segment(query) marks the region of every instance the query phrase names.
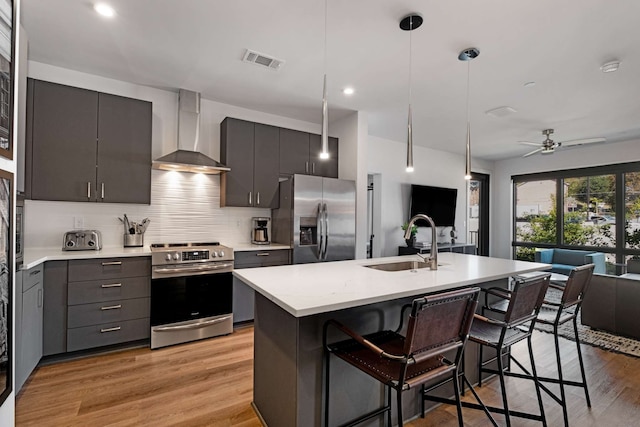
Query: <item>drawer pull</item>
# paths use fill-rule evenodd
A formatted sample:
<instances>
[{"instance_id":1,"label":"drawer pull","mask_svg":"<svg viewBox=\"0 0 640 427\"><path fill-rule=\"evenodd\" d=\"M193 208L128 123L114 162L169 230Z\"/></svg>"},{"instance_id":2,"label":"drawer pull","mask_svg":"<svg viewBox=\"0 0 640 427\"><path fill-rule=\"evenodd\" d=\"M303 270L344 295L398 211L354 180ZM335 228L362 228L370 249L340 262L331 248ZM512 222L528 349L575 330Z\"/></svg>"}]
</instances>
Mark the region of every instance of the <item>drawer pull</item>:
<instances>
[{"instance_id":1,"label":"drawer pull","mask_svg":"<svg viewBox=\"0 0 640 427\"><path fill-rule=\"evenodd\" d=\"M120 283L115 283L111 284L102 284L101 287L103 288L107 288L122 287L122 284Z\"/></svg>"},{"instance_id":2,"label":"drawer pull","mask_svg":"<svg viewBox=\"0 0 640 427\"><path fill-rule=\"evenodd\" d=\"M104 262L103 261L102 266L109 266L120 265L123 263L120 261L115 261L111 262Z\"/></svg>"},{"instance_id":3,"label":"drawer pull","mask_svg":"<svg viewBox=\"0 0 640 427\"><path fill-rule=\"evenodd\" d=\"M40 270L36 270L31 272L30 271L29 276L32 276L40 273L42 271Z\"/></svg>"},{"instance_id":4,"label":"drawer pull","mask_svg":"<svg viewBox=\"0 0 640 427\"><path fill-rule=\"evenodd\" d=\"M197 329L202 328L229 320L232 316L225 316L220 318L188 324L174 326L154 327L153 330L155 332L168 332L172 331L181 330Z\"/></svg>"},{"instance_id":5,"label":"drawer pull","mask_svg":"<svg viewBox=\"0 0 640 427\"><path fill-rule=\"evenodd\" d=\"M264 253L257 253L256 256L268 256L271 254L267 252L262 252Z\"/></svg>"},{"instance_id":6,"label":"drawer pull","mask_svg":"<svg viewBox=\"0 0 640 427\"><path fill-rule=\"evenodd\" d=\"M121 309L123 305L119 304L118 305L108 306L101 307L101 310L104 311L108 310Z\"/></svg>"},{"instance_id":7,"label":"drawer pull","mask_svg":"<svg viewBox=\"0 0 640 427\"><path fill-rule=\"evenodd\" d=\"M116 327L100 329L101 334L102 333L113 332L121 330L121 327L119 326Z\"/></svg>"}]
</instances>

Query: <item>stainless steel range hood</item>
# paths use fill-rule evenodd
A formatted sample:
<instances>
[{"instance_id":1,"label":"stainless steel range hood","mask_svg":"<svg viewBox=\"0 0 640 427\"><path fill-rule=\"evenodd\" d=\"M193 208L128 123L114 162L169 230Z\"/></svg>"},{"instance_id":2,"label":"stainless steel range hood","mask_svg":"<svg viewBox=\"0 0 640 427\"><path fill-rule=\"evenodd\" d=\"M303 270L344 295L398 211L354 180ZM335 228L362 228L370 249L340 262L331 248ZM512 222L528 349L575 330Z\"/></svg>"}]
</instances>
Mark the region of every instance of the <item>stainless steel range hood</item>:
<instances>
[{"instance_id":1,"label":"stainless steel range hood","mask_svg":"<svg viewBox=\"0 0 640 427\"><path fill-rule=\"evenodd\" d=\"M161 157L152 162L152 168L156 169L185 172L211 174L217 174L231 170L231 169L198 151L200 123L200 94L196 92L180 89L179 94L178 127L178 150Z\"/></svg>"}]
</instances>

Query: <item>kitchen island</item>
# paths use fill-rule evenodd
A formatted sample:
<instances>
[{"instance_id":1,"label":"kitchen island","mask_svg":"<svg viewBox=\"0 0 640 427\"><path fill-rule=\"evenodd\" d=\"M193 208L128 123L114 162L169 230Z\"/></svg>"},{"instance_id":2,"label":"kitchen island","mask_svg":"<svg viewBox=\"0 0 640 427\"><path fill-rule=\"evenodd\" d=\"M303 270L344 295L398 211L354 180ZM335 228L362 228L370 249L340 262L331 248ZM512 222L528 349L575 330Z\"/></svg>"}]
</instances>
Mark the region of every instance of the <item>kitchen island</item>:
<instances>
[{"instance_id":1,"label":"kitchen island","mask_svg":"<svg viewBox=\"0 0 640 427\"><path fill-rule=\"evenodd\" d=\"M417 256L408 256L271 267L233 271L234 275L256 291L254 333L254 407L266 426L322 426L322 328L325 321L332 318L339 320L363 335L381 329L395 329L398 325L401 306L420 296L431 293L472 286L507 286L509 276L551 268L548 264L535 263L452 253L439 254L439 268L435 271L424 269L397 271L383 271L366 266L421 259ZM384 397L383 388L376 382L340 361L335 361L332 368L331 389L331 425L337 425L380 406ZM420 401L416 391L404 393L404 417L409 418L419 413ZM472 375L472 361L478 357L475 347L469 345L466 352L467 370ZM380 425L375 420L365 425ZM329 340L345 339L337 335Z\"/></svg>"}]
</instances>

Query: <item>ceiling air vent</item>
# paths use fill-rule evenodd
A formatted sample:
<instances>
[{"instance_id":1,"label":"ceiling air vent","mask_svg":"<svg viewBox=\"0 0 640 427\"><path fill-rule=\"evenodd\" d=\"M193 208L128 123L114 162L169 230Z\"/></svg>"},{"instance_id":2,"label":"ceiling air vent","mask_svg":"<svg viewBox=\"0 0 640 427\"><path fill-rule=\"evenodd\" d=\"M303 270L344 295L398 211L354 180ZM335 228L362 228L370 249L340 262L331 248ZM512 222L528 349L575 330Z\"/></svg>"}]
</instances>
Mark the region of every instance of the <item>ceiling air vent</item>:
<instances>
[{"instance_id":1,"label":"ceiling air vent","mask_svg":"<svg viewBox=\"0 0 640 427\"><path fill-rule=\"evenodd\" d=\"M273 70L279 70L285 61L281 60L247 49L243 57L243 61L266 67Z\"/></svg>"}]
</instances>

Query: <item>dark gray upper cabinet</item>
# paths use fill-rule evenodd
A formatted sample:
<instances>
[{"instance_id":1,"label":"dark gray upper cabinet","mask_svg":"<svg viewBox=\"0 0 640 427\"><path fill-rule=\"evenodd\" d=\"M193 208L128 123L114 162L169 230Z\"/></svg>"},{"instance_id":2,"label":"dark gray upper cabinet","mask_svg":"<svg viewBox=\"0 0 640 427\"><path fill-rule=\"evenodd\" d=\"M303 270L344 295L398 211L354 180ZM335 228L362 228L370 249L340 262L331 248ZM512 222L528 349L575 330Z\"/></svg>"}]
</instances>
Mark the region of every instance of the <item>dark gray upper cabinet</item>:
<instances>
[{"instance_id":1,"label":"dark gray upper cabinet","mask_svg":"<svg viewBox=\"0 0 640 427\"><path fill-rule=\"evenodd\" d=\"M226 118L221 124L221 161L232 170L221 175L221 206L254 207L276 208L278 200L279 154L279 128L232 118Z\"/></svg>"},{"instance_id":2,"label":"dark gray upper cabinet","mask_svg":"<svg viewBox=\"0 0 640 427\"><path fill-rule=\"evenodd\" d=\"M88 201L94 193L96 177L96 152L98 109L98 93L82 89L29 79L28 94L32 113L28 118L27 127L26 192L33 199L44 200Z\"/></svg>"},{"instance_id":3,"label":"dark gray upper cabinet","mask_svg":"<svg viewBox=\"0 0 640 427\"><path fill-rule=\"evenodd\" d=\"M325 160L320 159L321 145L321 135L311 134L304 132L286 129L281 129L280 134L280 171L281 175L302 174L313 175L338 178L338 139L329 137L329 146L330 158Z\"/></svg>"},{"instance_id":4,"label":"dark gray upper cabinet","mask_svg":"<svg viewBox=\"0 0 640 427\"><path fill-rule=\"evenodd\" d=\"M317 175L325 177L338 178L338 138L328 137L329 159L320 159L320 154L322 150L321 137L320 135L310 134L310 153L311 171L313 175Z\"/></svg>"},{"instance_id":5,"label":"dark gray upper cabinet","mask_svg":"<svg viewBox=\"0 0 640 427\"><path fill-rule=\"evenodd\" d=\"M97 187L97 200L105 202L138 203L150 204L151 172L151 154L152 112L151 103L134 99L100 93L98 107Z\"/></svg>"},{"instance_id":6,"label":"dark gray upper cabinet","mask_svg":"<svg viewBox=\"0 0 640 427\"><path fill-rule=\"evenodd\" d=\"M309 162L309 133L287 129L280 129L280 146L279 150L280 160L280 174L286 175L295 174L311 174L311 166Z\"/></svg>"},{"instance_id":7,"label":"dark gray upper cabinet","mask_svg":"<svg viewBox=\"0 0 640 427\"><path fill-rule=\"evenodd\" d=\"M27 99L26 162L25 187L26 197L39 200L80 201L94 201L150 204L151 166L151 137L152 103L38 80L29 79Z\"/></svg>"}]
</instances>

